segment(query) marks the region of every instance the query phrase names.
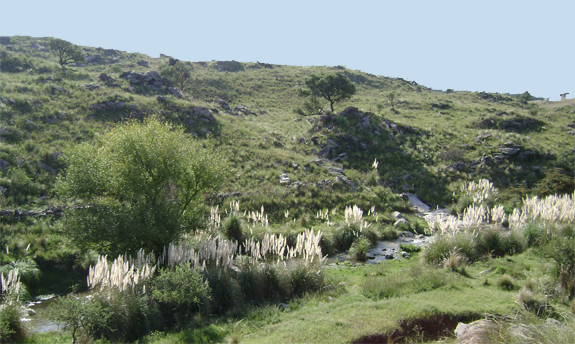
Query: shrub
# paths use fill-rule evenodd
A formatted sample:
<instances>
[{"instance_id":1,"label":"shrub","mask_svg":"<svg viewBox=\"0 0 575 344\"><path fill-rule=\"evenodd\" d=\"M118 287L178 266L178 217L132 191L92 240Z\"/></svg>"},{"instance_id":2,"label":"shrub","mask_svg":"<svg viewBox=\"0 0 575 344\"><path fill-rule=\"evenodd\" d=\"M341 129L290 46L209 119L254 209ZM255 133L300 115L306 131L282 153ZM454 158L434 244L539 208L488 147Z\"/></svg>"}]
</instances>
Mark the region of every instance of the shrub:
<instances>
[{"instance_id":1,"label":"shrub","mask_svg":"<svg viewBox=\"0 0 575 344\"><path fill-rule=\"evenodd\" d=\"M93 339L101 333L100 331L107 325L108 319L113 315L104 309L101 303L93 299L77 298L73 295L61 298L55 303L48 308L47 317L56 322L63 324L63 330L71 332L73 343L76 343L79 336L85 335Z\"/></svg>"},{"instance_id":2,"label":"shrub","mask_svg":"<svg viewBox=\"0 0 575 344\"><path fill-rule=\"evenodd\" d=\"M506 274L501 276L497 282L498 287L502 289L507 291L511 291L515 289L516 288L515 284L515 280L509 275Z\"/></svg>"},{"instance_id":3,"label":"shrub","mask_svg":"<svg viewBox=\"0 0 575 344\"><path fill-rule=\"evenodd\" d=\"M301 296L306 293L313 292L321 289L324 285L325 276L321 270L315 269L313 265L309 265L304 262L296 261L290 266L288 266L288 275L289 297L296 297Z\"/></svg>"},{"instance_id":4,"label":"shrub","mask_svg":"<svg viewBox=\"0 0 575 344\"><path fill-rule=\"evenodd\" d=\"M242 242L244 238L241 219L235 212L231 212L226 220L223 225L223 230L226 236L229 240L233 240L238 241L238 244Z\"/></svg>"},{"instance_id":5,"label":"shrub","mask_svg":"<svg viewBox=\"0 0 575 344\"><path fill-rule=\"evenodd\" d=\"M242 297L241 288L237 280L232 277L232 272L223 270L216 268L204 269L203 274L209 285L211 292L209 305L213 314L221 315L239 305L243 302Z\"/></svg>"},{"instance_id":6,"label":"shrub","mask_svg":"<svg viewBox=\"0 0 575 344\"><path fill-rule=\"evenodd\" d=\"M359 234L359 226L356 224L344 224L336 229L335 239L336 243L336 247L341 250L349 250L352 244Z\"/></svg>"},{"instance_id":7,"label":"shrub","mask_svg":"<svg viewBox=\"0 0 575 344\"><path fill-rule=\"evenodd\" d=\"M382 240L394 240L398 238L399 236L399 234L397 230L392 226L387 226L383 228L381 232L381 236Z\"/></svg>"},{"instance_id":8,"label":"shrub","mask_svg":"<svg viewBox=\"0 0 575 344\"><path fill-rule=\"evenodd\" d=\"M0 343L23 342L27 336L27 331L25 325L19 320L22 316L20 307L17 302L7 302L0 305Z\"/></svg>"},{"instance_id":9,"label":"shrub","mask_svg":"<svg viewBox=\"0 0 575 344\"><path fill-rule=\"evenodd\" d=\"M366 261L367 259L367 251L370 249L371 245L370 241L366 238L362 236L363 237L358 237L353 243L349 251L350 256L359 261Z\"/></svg>"},{"instance_id":10,"label":"shrub","mask_svg":"<svg viewBox=\"0 0 575 344\"><path fill-rule=\"evenodd\" d=\"M209 298L209 286L203 281L202 276L198 270L193 268L188 264L181 264L172 269L167 268L160 270L159 274L150 281L149 288L153 299L158 302L165 318L174 322L180 327L184 325L185 320L190 318L193 313L199 311L205 300Z\"/></svg>"},{"instance_id":11,"label":"shrub","mask_svg":"<svg viewBox=\"0 0 575 344\"><path fill-rule=\"evenodd\" d=\"M121 342L132 342L137 340L154 330L162 329L165 322L160 313L155 302L146 294L142 295L136 294L129 291L121 292L117 290L108 290L99 294L95 294L92 300L104 310L101 313L106 315L107 319L106 323L95 330L93 337L100 338L104 338L110 341Z\"/></svg>"},{"instance_id":12,"label":"shrub","mask_svg":"<svg viewBox=\"0 0 575 344\"><path fill-rule=\"evenodd\" d=\"M421 246L417 246L412 244L400 244L400 249L403 251L412 253L413 252L420 252L422 248Z\"/></svg>"},{"instance_id":13,"label":"shrub","mask_svg":"<svg viewBox=\"0 0 575 344\"><path fill-rule=\"evenodd\" d=\"M480 231L476 239L475 244L475 250L479 256L486 255L490 255L494 257L499 257L504 255L505 253L503 245L503 241L501 237L501 232L496 229L486 229Z\"/></svg>"},{"instance_id":14,"label":"shrub","mask_svg":"<svg viewBox=\"0 0 575 344\"><path fill-rule=\"evenodd\" d=\"M435 241L428 244L424 249L422 255L423 260L428 264L438 265L442 263L455 249L454 245L451 242L448 237L442 235L438 235Z\"/></svg>"}]
</instances>

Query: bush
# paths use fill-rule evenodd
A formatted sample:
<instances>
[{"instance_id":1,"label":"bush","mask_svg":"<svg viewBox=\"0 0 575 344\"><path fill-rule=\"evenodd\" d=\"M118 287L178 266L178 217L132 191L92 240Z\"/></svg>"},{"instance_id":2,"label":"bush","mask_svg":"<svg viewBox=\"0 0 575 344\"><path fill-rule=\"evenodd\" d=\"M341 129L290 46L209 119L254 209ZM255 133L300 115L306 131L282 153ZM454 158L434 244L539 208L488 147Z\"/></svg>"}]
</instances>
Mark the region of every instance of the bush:
<instances>
[{"instance_id":1,"label":"bush","mask_svg":"<svg viewBox=\"0 0 575 344\"><path fill-rule=\"evenodd\" d=\"M217 268L210 268L204 270L203 274L209 285L211 292L209 306L213 314L221 315L239 305L243 302L241 288L236 279L232 277L232 272L228 271L223 271Z\"/></svg>"},{"instance_id":2,"label":"bush","mask_svg":"<svg viewBox=\"0 0 575 344\"><path fill-rule=\"evenodd\" d=\"M0 343L23 342L27 337L27 331L24 325L20 320L22 316L20 307L17 302L7 302L0 305Z\"/></svg>"},{"instance_id":3,"label":"bush","mask_svg":"<svg viewBox=\"0 0 575 344\"><path fill-rule=\"evenodd\" d=\"M93 337L106 339L115 342L132 342L137 340L148 334L154 330L158 330L164 327L165 322L160 313L155 302L147 294L141 295L136 294L129 291L124 292L120 292L116 290L108 290L99 294L95 294L92 300L100 307L107 318L106 323L97 328Z\"/></svg>"},{"instance_id":4,"label":"bush","mask_svg":"<svg viewBox=\"0 0 575 344\"><path fill-rule=\"evenodd\" d=\"M175 324L180 328L185 325L185 321L191 317L194 312L200 311L201 307L209 296L210 291L208 285L203 281L202 276L198 270L193 268L188 264L177 265L174 269L165 268L161 270L159 274L152 279L149 284L149 288L152 298L159 303L162 312L164 316L171 324Z\"/></svg>"},{"instance_id":5,"label":"bush","mask_svg":"<svg viewBox=\"0 0 575 344\"><path fill-rule=\"evenodd\" d=\"M516 288L515 284L515 280L509 275L506 274L501 276L497 282L498 287L502 289L507 291L511 291L515 289Z\"/></svg>"},{"instance_id":6,"label":"bush","mask_svg":"<svg viewBox=\"0 0 575 344\"><path fill-rule=\"evenodd\" d=\"M437 265L441 264L451 253L455 251L455 247L449 239L448 237L442 235L438 235L435 241L428 244L424 249L422 255L423 261L428 264Z\"/></svg>"},{"instance_id":7,"label":"bush","mask_svg":"<svg viewBox=\"0 0 575 344\"><path fill-rule=\"evenodd\" d=\"M93 339L102 334L101 330L107 326L108 319L113 315L109 311L105 310L101 303L93 299L77 298L73 295L61 298L49 307L47 313L48 318L63 325L63 330L71 333L74 344L80 336L84 335Z\"/></svg>"},{"instance_id":8,"label":"bush","mask_svg":"<svg viewBox=\"0 0 575 344\"><path fill-rule=\"evenodd\" d=\"M242 228L242 223L240 218L235 212L231 212L226 220L223 225L223 230L226 237L230 240L234 240L240 243L244 240L244 236Z\"/></svg>"},{"instance_id":9,"label":"bush","mask_svg":"<svg viewBox=\"0 0 575 344\"><path fill-rule=\"evenodd\" d=\"M357 238L353 243L349 251L350 256L359 261L366 261L367 259L367 251L370 249L371 245L370 241L365 237L361 237Z\"/></svg>"},{"instance_id":10,"label":"bush","mask_svg":"<svg viewBox=\"0 0 575 344\"><path fill-rule=\"evenodd\" d=\"M313 265L309 265L301 261L296 261L290 266L288 266L288 275L289 297L296 297L301 296L307 293L317 291L321 289L324 285L325 276L322 271L313 267Z\"/></svg>"},{"instance_id":11,"label":"bush","mask_svg":"<svg viewBox=\"0 0 575 344\"><path fill-rule=\"evenodd\" d=\"M359 234L359 226L356 224L344 224L336 229L335 239L336 243L336 247L341 250L347 251L351 246Z\"/></svg>"}]
</instances>

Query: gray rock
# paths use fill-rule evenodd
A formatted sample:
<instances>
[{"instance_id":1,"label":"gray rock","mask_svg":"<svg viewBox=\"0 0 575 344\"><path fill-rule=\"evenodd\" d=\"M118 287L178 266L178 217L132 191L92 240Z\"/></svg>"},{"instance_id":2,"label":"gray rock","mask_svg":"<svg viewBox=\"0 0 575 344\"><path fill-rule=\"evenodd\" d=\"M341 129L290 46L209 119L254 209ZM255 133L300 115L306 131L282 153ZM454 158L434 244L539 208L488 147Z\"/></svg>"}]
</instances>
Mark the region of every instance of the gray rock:
<instances>
[{"instance_id":1,"label":"gray rock","mask_svg":"<svg viewBox=\"0 0 575 344\"><path fill-rule=\"evenodd\" d=\"M39 163L38 165L41 169L53 174L55 174L58 172L55 169L43 163Z\"/></svg>"},{"instance_id":2,"label":"gray rock","mask_svg":"<svg viewBox=\"0 0 575 344\"><path fill-rule=\"evenodd\" d=\"M92 84L91 84L84 85L85 88L92 91L100 88L100 86L98 85Z\"/></svg>"},{"instance_id":3,"label":"gray rock","mask_svg":"<svg viewBox=\"0 0 575 344\"><path fill-rule=\"evenodd\" d=\"M291 181L287 174L283 173L285 174L283 174L279 176L280 184L290 184L291 182Z\"/></svg>"},{"instance_id":4,"label":"gray rock","mask_svg":"<svg viewBox=\"0 0 575 344\"><path fill-rule=\"evenodd\" d=\"M25 119L25 123L27 124L29 129L34 130L37 128L37 125L33 122L31 120Z\"/></svg>"},{"instance_id":5,"label":"gray rock","mask_svg":"<svg viewBox=\"0 0 575 344\"><path fill-rule=\"evenodd\" d=\"M202 107L194 107L193 110L193 115L208 122L212 122L216 120L213 116L208 108Z\"/></svg>"},{"instance_id":6,"label":"gray rock","mask_svg":"<svg viewBox=\"0 0 575 344\"><path fill-rule=\"evenodd\" d=\"M402 257L406 258L407 259L411 258L411 256L408 252L402 251L401 253Z\"/></svg>"},{"instance_id":7,"label":"gray rock","mask_svg":"<svg viewBox=\"0 0 575 344\"><path fill-rule=\"evenodd\" d=\"M409 222L404 218L400 218L402 219L398 219L394 224L395 227L398 227L403 224L407 224Z\"/></svg>"},{"instance_id":8,"label":"gray rock","mask_svg":"<svg viewBox=\"0 0 575 344\"><path fill-rule=\"evenodd\" d=\"M138 62L137 60L137 65L144 67L149 67L148 61L144 60L139 60Z\"/></svg>"},{"instance_id":9,"label":"gray rock","mask_svg":"<svg viewBox=\"0 0 575 344\"><path fill-rule=\"evenodd\" d=\"M344 176L342 175L337 175L337 180L343 184L348 186L354 189L357 188L356 184L354 183L350 180Z\"/></svg>"},{"instance_id":10,"label":"gray rock","mask_svg":"<svg viewBox=\"0 0 575 344\"><path fill-rule=\"evenodd\" d=\"M344 170L343 169L331 166L329 166L328 169L331 173L338 174L343 174L344 172Z\"/></svg>"},{"instance_id":11,"label":"gray rock","mask_svg":"<svg viewBox=\"0 0 575 344\"><path fill-rule=\"evenodd\" d=\"M512 156L516 154L520 151L520 148L518 147L500 147L499 150L500 153L510 156Z\"/></svg>"},{"instance_id":12,"label":"gray rock","mask_svg":"<svg viewBox=\"0 0 575 344\"><path fill-rule=\"evenodd\" d=\"M0 169L5 170L10 166L9 162L3 159L0 159Z\"/></svg>"},{"instance_id":13,"label":"gray rock","mask_svg":"<svg viewBox=\"0 0 575 344\"><path fill-rule=\"evenodd\" d=\"M169 87L168 90L172 95L178 98L182 98L183 97L179 91L172 87Z\"/></svg>"},{"instance_id":14,"label":"gray rock","mask_svg":"<svg viewBox=\"0 0 575 344\"><path fill-rule=\"evenodd\" d=\"M102 82L107 83L113 82L117 80L116 79L110 76L105 73L101 73L99 76L99 78Z\"/></svg>"},{"instance_id":15,"label":"gray rock","mask_svg":"<svg viewBox=\"0 0 575 344\"><path fill-rule=\"evenodd\" d=\"M405 219L405 218L400 212L396 211L392 213L392 216L397 220L401 219Z\"/></svg>"},{"instance_id":16,"label":"gray rock","mask_svg":"<svg viewBox=\"0 0 575 344\"><path fill-rule=\"evenodd\" d=\"M326 157L332 154L335 154L337 148L331 145L328 145L319 151L318 154L319 157Z\"/></svg>"},{"instance_id":17,"label":"gray rock","mask_svg":"<svg viewBox=\"0 0 575 344\"><path fill-rule=\"evenodd\" d=\"M50 85L51 88L53 92L66 93L68 92L64 89L60 87L54 85Z\"/></svg>"}]
</instances>

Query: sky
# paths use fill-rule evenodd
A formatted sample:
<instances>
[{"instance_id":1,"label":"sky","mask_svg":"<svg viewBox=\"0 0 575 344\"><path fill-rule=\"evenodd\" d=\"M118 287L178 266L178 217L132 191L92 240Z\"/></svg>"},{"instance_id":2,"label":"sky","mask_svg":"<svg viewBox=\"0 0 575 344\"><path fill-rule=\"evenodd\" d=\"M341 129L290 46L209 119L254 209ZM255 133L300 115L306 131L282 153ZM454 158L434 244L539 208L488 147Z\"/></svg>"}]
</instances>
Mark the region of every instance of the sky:
<instances>
[{"instance_id":1,"label":"sky","mask_svg":"<svg viewBox=\"0 0 575 344\"><path fill-rule=\"evenodd\" d=\"M560 100L559 94L569 92L568 98L575 98L575 0L554 1L508 0L459 1L315 0L266 1L244 0L239 1L129 0L68 1L62 0L0 0L0 36L57 37L79 45L143 53L156 58L161 53L186 61L229 60L303 66L344 66L351 69L388 77L400 77L433 88L518 94L527 91L534 96Z\"/></svg>"}]
</instances>

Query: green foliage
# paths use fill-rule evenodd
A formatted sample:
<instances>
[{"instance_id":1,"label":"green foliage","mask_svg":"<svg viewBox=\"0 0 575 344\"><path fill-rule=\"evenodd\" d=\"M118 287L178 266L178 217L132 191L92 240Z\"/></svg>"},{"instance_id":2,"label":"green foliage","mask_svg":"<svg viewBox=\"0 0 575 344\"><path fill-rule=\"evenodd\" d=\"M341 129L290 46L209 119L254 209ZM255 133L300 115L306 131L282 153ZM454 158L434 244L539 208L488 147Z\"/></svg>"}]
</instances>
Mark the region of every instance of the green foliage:
<instances>
[{"instance_id":1,"label":"green foliage","mask_svg":"<svg viewBox=\"0 0 575 344\"><path fill-rule=\"evenodd\" d=\"M201 147L200 143L192 141L180 129L154 119L148 119L143 124L132 122L119 126L104 136L95 144L82 144L69 158L66 176L59 179L57 189L60 196L72 200L79 198L90 203L89 207L69 212L70 233L75 242L84 246L96 244L103 250L116 254L133 251L143 248L149 251L161 252L164 245L177 239L182 232L196 228L200 201L203 194L215 189L224 178L224 160L219 154Z\"/></svg>"},{"instance_id":2,"label":"green foliage","mask_svg":"<svg viewBox=\"0 0 575 344\"><path fill-rule=\"evenodd\" d=\"M571 299L575 298L575 235L572 227L564 230L565 232L552 238L549 243L542 247L540 252L545 256L553 259L555 263L555 273L562 291Z\"/></svg>"},{"instance_id":3,"label":"green foliage","mask_svg":"<svg viewBox=\"0 0 575 344\"><path fill-rule=\"evenodd\" d=\"M60 39L55 38L51 38L49 44L50 49L57 58L63 72L65 72L65 66L74 63L79 63L85 61L85 56L82 48L67 41Z\"/></svg>"},{"instance_id":4,"label":"green foliage","mask_svg":"<svg viewBox=\"0 0 575 344\"><path fill-rule=\"evenodd\" d=\"M0 304L0 343L16 343L24 342L29 335L24 323L20 320L22 317L22 312L19 304L14 301L11 301Z\"/></svg>"},{"instance_id":5,"label":"green foliage","mask_svg":"<svg viewBox=\"0 0 575 344\"><path fill-rule=\"evenodd\" d=\"M506 275L503 275L498 279L497 284L500 288L507 291L511 291L515 289L516 289L515 280L510 275L504 274Z\"/></svg>"},{"instance_id":6,"label":"green foliage","mask_svg":"<svg viewBox=\"0 0 575 344\"><path fill-rule=\"evenodd\" d=\"M519 96L519 99L523 102L527 102L534 99L534 97L527 91L523 93Z\"/></svg>"},{"instance_id":7,"label":"green foliage","mask_svg":"<svg viewBox=\"0 0 575 344\"><path fill-rule=\"evenodd\" d=\"M174 65L168 65L161 69L161 76L167 78L168 80L182 91L187 91L192 85L192 77L191 73L193 69L190 64L181 61L177 61Z\"/></svg>"},{"instance_id":8,"label":"green foliage","mask_svg":"<svg viewBox=\"0 0 575 344\"><path fill-rule=\"evenodd\" d=\"M341 73L335 73L337 74L332 74L317 76L319 75L312 74L305 82L310 94L317 97L321 97L327 100L330 104L331 111L334 111L333 104L350 98L357 92L355 85L345 76Z\"/></svg>"},{"instance_id":9,"label":"green foliage","mask_svg":"<svg viewBox=\"0 0 575 344\"><path fill-rule=\"evenodd\" d=\"M343 224L337 228L335 234L335 239L336 247L341 250L349 250L353 243L359 235L359 226L356 224Z\"/></svg>"},{"instance_id":10,"label":"green foliage","mask_svg":"<svg viewBox=\"0 0 575 344\"><path fill-rule=\"evenodd\" d=\"M356 239L352 244L349 253L350 256L359 261L366 261L367 259L367 253L370 248L371 248L371 243L366 237L362 236L357 238Z\"/></svg>"},{"instance_id":11,"label":"green foliage","mask_svg":"<svg viewBox=\"0 0 575 344\"><path fill-rule=\"evenodd\" d=\"M33 62L28 58L14 54L4 51L0 51L0 72L16 73L25 71L33 68Z\"/></svg>"},{"instance_id":12,"label":"green foliage","mask_svg":"<svg viewBox=\"0 0 575 344\"><path fill-rule=\"evenodd\" d=\"M409 252L420 252L422 248L421 246L417 246L412 244L400 244L400 248L402 251Z\"/></svg>"},{"instance_id":13,"label":"green foliage","mask_svg":"<svg viewBox=\"0 0 575 344\"><path fill-rule=\"evenodd\" d=\"M243 228L241 217L235 212L231 212L228 217L224 222L222 226L223 231L228 239L237 241L239 243L243 242L244 236L242 226Z\"/></svg>"},{"instance_id":14,"label":"green foliage","mask_svg":"<svg viewBox=\"0 0 575 344\"><path fill-rule=\"evenodd\" d=\"M566 174L559 168L555 168L545 171L544 178L539 181L535 186L535 191L538 197L544 197L556 194L570 194L574 192L575 188L575 181L573 177Z\"/></svg>"},{"instance_id":15,"label":"green foliage","mask_svg":"<svg viewBox=\"0 0 575 344\"><path fill-rule=\"evenodd\" d=\"M296 109L296 113L303 116L310 116L319 115L323 114L323 104L322 104L317 96L311 95L313 96L310 96L304 101L303 108L300 108Z\"/></svg>"},{"instance_id":16,"label":"green foliage","mask_svg":"<svg viewBox=\"0 0 575 344\"><path fill-rule=\"evenodd\" d=\"M174 269L162 269L159 274L150 281L148 290L151 290L152 298L159 303L164 317L170 324L175 323L180 327L185 326L194 312L200 311L204 301L208 300L210 296L210 291L209 287L203 280L201 273L196 269L191 268L188 264L177 265Z\"/></svg>"},{"instance_id":17,"label":"green foliage","mask_svg":"<svg viewBox=\"0 0 575 344\"><path fill-rule=\"evenodd\" d=\"M101 330L106 326L111 314L103 308L101 304L95 300L84 298L78 298L73 295L61 298L55 303L50 306L47 311L47 317L53 321L57 322L63 325L62 330L71 332L74 344L82 334L92 338L97 338Z\"/></svg>"}]
</instances>

